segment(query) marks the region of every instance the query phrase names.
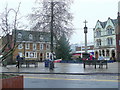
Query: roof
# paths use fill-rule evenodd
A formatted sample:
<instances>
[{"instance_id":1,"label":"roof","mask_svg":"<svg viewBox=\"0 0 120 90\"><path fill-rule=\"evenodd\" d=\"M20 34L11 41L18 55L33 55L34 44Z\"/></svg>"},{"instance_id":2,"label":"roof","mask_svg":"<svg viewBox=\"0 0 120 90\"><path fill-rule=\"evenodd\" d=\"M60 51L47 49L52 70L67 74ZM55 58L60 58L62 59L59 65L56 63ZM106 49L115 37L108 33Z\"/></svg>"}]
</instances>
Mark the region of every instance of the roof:
<instances>
[{"instance_id":1,"label":"roof","mask_svg":"<svg viewBox=\"0 0 120 90\"><path fill-rule=\"evenodd\" d=\"M118 20L117 19L111 19L111 20L115 26L116 24L117 26Z\"/></svg>"},{"instance_id":2,"label":"roof","mask_svg":"<svg viewBox=\"0 0 120 90\"><path fill-rule=\"evenodd\" d=\"M50 33L48 32L35 31L21 30L16 30L16 41L27 41L40 42L50 42ZM19 38L18 36L19 32L22 36L22 38ZM30 40L29 35L32 35L33 39L31 39ZM39 38L42 37L42 39ZM13 33L14 35L14 30Z\"/></svg>"},{"instance_id":3,"label":"roof","mask_svg":"<svg viewBox=\"0 0 120 90\"><path fill-rule=\"evenodd\" d=\"M107 23L107 21L103 22L102 22L98 20L98 23L99 21L102 27L102 28L106 28L105 27ZM113 19L107 18L110 19L116 27L118 20L117 19Z\"/></svg>"},{"instance_id":4,"label":"roof","mask_svg":"<svg viewBox=\"0 0 120 90\"><path fill-rule=\"evenodd\" d=\"M105 27L107 23L107 21L103 22L99 21L102 27L105 28Z\"/></svg>"}]
</instances>

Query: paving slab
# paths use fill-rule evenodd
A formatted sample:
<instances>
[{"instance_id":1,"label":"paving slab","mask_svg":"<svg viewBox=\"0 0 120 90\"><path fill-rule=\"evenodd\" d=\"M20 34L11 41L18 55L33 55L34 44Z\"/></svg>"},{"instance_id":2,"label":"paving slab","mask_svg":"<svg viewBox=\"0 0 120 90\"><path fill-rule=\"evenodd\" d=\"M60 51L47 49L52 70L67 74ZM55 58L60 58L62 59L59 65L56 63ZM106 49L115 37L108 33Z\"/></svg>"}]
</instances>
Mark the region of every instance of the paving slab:
<instances>
[{"instance_id":1,"label":"paving slab","mask_svg":"<svg viewBox=\"0 0 120 90\"><path fill-rule=\"evenodd\" d=\"M90 67L88 64L84 70L83 65L82 63L55 63L55 67L54 70L51 70L47 67L45 67L44 63L40 63L39 62L38 67L34 67L34 65L30 65L32 66L26 68L24 65L20 68L19 69L14 65L7 65L7 67L1 67L0 65L0 71L5 72L24 72L39 73L74 73L72 74L79 73L83 74L86 73L117 73L115 74L120 73L118 69L119 69L120 63L116 62L112 63L108 63L108 69L105 68L107 67L99 68L98 65L96 69L95 70L94 66L90 65Z\"/></svg>"}]
</instances>

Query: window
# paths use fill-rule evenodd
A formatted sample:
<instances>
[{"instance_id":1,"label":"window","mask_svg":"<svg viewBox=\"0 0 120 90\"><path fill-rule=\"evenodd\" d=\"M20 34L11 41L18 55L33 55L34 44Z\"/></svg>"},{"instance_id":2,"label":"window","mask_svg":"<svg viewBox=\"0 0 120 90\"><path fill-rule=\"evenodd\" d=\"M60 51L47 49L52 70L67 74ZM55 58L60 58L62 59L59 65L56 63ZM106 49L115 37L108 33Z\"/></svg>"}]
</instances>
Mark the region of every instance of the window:
<instances>
[{"instance_id":1,"label":"window","mask_svg":"<svg viewBox=\"0 0 120 90\"><path fill-rule=\"evenodd\" d=\"M107 30L107 34L109 35L113 35L112 34L113 29L112 28L108 28Z\"/></svg>"},{"instance_id":2,"label":"window","mask_svg":"<svg viewBox=\"0 0 120 90\"><path fill-rule=\"evenodd\" d=\"M25 44L25 49L30 49L30 44L28 43Z\"/></svg>"},{"instance_id":3,"label":"window","mask_svg":"<svg viewBox=\"0 0 120 90\"><path fill-rule=\"evenodd\" d=\"M46 53L46 58L49 58L49 53Z\"/></svg>"},{"instance_id":4,"label":"window","mask_svg":"<svg viewBox=\"0 0 120 90\"><path fill-rule=\"evenodd\" d=\"M27 52L26 51L25 57L28 58L29 57L29 53Z\"/></svg>"},{"instance_id":5,"label":"window","mask_svg":"<svg viewBox=\"0 0 120 90\"><path fill-rule=\"evenodd\" d=\"M106 56L109 56L109 50L106 50Z\"/></svg>"},{"instance_id":6,"label":"window","mask_svg":"<svg viewBox=\"0 0 120 90\"><path fill-rule=\"evenodd\" d=\"M37 53L35 52L31 52L30 54L30 58L37 58Z\"/></svg>"},{"instance_id":7,"label":"window","mask_svg":"<svg viewBox=\"0 0 120 90\"><path fill-rule=\"evenodd\" d=\"M40 50L43 50L43 44L40 44Z\"/></svg>"},{"instance_id":8,"label":"window","mask_svg":"<svg viewBox=\"0 0 120 90\"><path fill-rule=\"evenodd\" d=\"M26 54L26 58L37 58L37 52L26 52L25 56Z\"/></svg>"},{"instance_id":9,"label":"window","mask_svg":"<svg viewBox=\"0 0 120 90\"><path fill-rule=\"evenodd\" d=\"M22 34L20 33L18 33L18 38L22 38Z\"/></svg>"},{"instance_id":10,"label":"window","mask_svg":"<svg viewBox=\"0 0 120 90\"><path fill-rule=\"evenodd\" d=\"M33 58L34 57L34 53L30 53L30 58Z\"/></svg>"},{"instance_id":11,"label":"window","mask_svg":"<svg viewBox=\"0 0 120 90\"><path fill-rule=\"evenodd\" d=\"M32 34L30 34L29 37L30 40L34 39L33 38Z\"/></svg>"},{"instance_id":12,"label":"window","mask_svg":"<svg viewBox=\"0 0 120 90\"><path fill-rule=\"evenodd\" d=\"M36 44L33 44L33 50L36 50Z\"/></svg>"},{"instance_id":13,"label":"window","mask_svg":"<svg viewBox=\"0 0 120 90\"><path fill-rule=\"evenodd\" d=\"M22 49L23 47L22 43L21 45L20 43L18 46L18 49Z\"/></svg>"},{"instance_id":14,"label":"window","mask_svg":"<svg viewBox=\"0 0 120 90\"><path fill-rule=\"evenodd\" d=\"M40 34L40 40L43 40L44 39L42 34L41 36Z\"/></svg>"},{"instance_id":15,"label":"window","mask_svg":"<svg viewBox=\"0 0 120 90\"><path fill-rule=\"evenodd\" d=\"M107 38L107 45L112 45L113 43L113 39L111 38Z\"/></svg>"},{"instance_id":16,"label":"window","mask_svg":"<svg viewBox=\"0 0 120 90\"><path fill-rule=\"evenodd\" d=\"M102 40L98 39L96 44L98 45L96 46L101 46L101 41Z\"/></svg>"},{"instance_id":17,"label":"window","mask_svg":"<svg viewBox=\"0 0 120 90\"><path fill-rule=\"evenodd\" d=\"M50 49L50 45L48 44L46 44L46 49L49 50Z\"/></svg>"},{"instance_id":18,"label":"window","mask_svg":"<svg viewBox=\"0 0 120 90\"><path fill-rule=\"evenodd\" d=\"M97 31L96 32L96 37L100 37L101 35L101 31L99 30Z\"/></svg>"},{"instance_id":19,"label":"window","mask_svg":"<svg viewBox=\"0 0 120 90\"><path fill-rule=\"evenodd\" d=\"M22 52L19 52L20 57L23 57Z\"/></svg>"},{"instance_id":20,"label":"window","mask_svg":"<svg viewBox=\"0 0 120 90\"><path fill-rule=\"evenodd\" d=\"M34 58L37 58L37 52L34 52Z\"/></svg>"}]
</instances>

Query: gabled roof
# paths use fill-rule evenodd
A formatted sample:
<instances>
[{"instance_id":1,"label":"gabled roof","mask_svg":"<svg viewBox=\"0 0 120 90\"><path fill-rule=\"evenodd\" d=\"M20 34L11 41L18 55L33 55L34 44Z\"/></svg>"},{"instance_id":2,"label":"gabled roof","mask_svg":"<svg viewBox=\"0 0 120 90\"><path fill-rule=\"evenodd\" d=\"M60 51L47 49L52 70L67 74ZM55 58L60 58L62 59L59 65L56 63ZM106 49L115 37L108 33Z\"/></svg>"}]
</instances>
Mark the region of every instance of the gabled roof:
<instances>
[{"instance_id":1,"label":"gabled roof","mask_svg":"<svg viewBox=\"0 0 120 90\"><path fill-rule=\"evenodd\" d=\"M102 27L102 28L106 28L105 27L107 23L107 21L103 22L99 21Z\"/></svg>"},{"instance_id":2,"label":"gabled roof","mask_svg":"<svg viewBox=\"0 0 120 90\"><path fill-rule=\"evenodd\" d=\"M109 17L107 21L103 22L102 22L98 20L98 23L99 21L103 29L104 28L105 28L106 25L108 20L109 20L109 18L116 27L118 20L116 19L111 19Z\"/></svg>"},{"instance_id":3,"label":"gabled roof","mask_svg":"<svg viewBox=\"0 0 120 90\"><path fill-rule=\"evenodd\" d=\"M111 19L111 20L115 26L116 24L117 26L118 20L117 19Z\"/></svg>"}]
</instances>

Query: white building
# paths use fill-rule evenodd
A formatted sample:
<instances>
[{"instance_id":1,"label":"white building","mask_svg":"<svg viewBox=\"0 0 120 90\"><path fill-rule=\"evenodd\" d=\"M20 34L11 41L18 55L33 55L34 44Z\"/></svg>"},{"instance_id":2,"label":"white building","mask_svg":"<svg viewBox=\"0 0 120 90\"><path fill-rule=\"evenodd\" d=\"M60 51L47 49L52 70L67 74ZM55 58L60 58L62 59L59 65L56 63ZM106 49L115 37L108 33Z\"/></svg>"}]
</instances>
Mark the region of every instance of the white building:
<instances>
[{"instance_id":1,"label":"white building","mask_svg":"<svg viewBox=\"0 0 120 90\"><path fill-rule=\"evenodd\" d=\"M114 57L116 57L116 47L115 49L116 45L116 37L115 30L117 23L117 19L114 19L108 18L108 20L104 22L102 22L98 20L94 29L94 43L95 57L98 58L100 54L107 58Z\"/></svg>"}]
</instances>

